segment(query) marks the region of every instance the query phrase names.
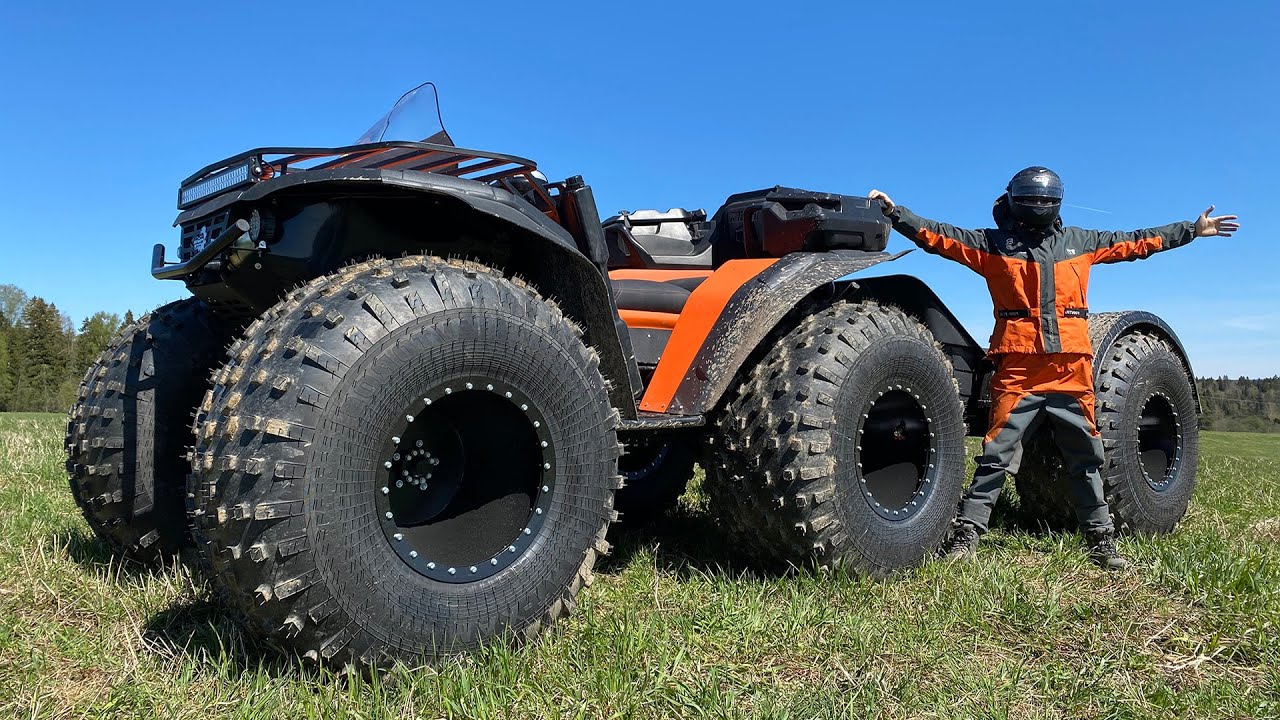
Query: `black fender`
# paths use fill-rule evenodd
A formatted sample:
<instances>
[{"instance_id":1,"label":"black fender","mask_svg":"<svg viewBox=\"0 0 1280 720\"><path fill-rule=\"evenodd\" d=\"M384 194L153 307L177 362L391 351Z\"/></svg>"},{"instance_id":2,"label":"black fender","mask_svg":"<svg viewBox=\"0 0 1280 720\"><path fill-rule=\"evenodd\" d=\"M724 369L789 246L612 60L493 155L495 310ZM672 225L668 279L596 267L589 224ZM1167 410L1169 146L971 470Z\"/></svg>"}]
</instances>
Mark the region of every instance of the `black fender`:
<instances>
[{"instance_id":1,"label":"black fender","mask_svg":"<svg viewBox=\"0 0 1280 720\"><path fill-rule=\"evenodd\" d=\"M798 307L817 294L828 293L827 302L839 295L843 288L842 278L903 255L849 250L836 250L816 253L798 252L786 255L743 284L732 294L691 361L683 370L683 376L670 399L658 398L655 403L647 392L642 404L646 409L684 416L701 415L713 409L722 398L739 371L766 338ZM655 376L664 369L660 363Z\"/></svg>"},{"instance_id":2,"label":"black fender","mask_svg":"<svg viewBox=\"0 0 1280 720\"><path fill-rule=\"evenodd\" d=\"M1183 364L1189 380L1199 413L1203 411L1193 368L1184 345L1170 326L1162 318L1148 311L1130 310L1095 314L1090 317L1090 338L1095 354L1095 384L1098 380L1097 374L1101 366L1101 360L1109 349L1123 336L1134 331L1148 332L1159 336L1172 345Z\"/></svg>"},{"instance_id":3,"label":"black fender","mask_svg":"<svg viewBox=\"0 0 1280 720\"><path fill-rule=\"evenodd\" d=\"M602 372L609 384L611 400L624 419L636 417L630 360L615 327L610 291L602 272L580 249L572 235L526 201L503 188L445 175L414 171L343 168L283 175L219 197L181 213L174 224L181 225L236 207L289 207L291 217L309 216L298 222L306 227L290 236L288 221L281 222L280 242L268 245L254 276L245 270L213 276L201 268L182 268L180 275L194 294L227 304L227 295L259 312L298 282L332 271L346 263L378 255L391 257L424 252L472 258L529 282L584 330L584 341L599 354ZM363 211L372 203L401 202L402 218L422 217L420 224L403 224L392 233L380 219L387 213ZM451 231L443 231L433 219L445 220Z\"/></svg>"},{"instance_id":4,"label":"black fender","mask_svg":"<svg viewBox=\"0 0 1280 720\"><path fill-rule=\"evenodd\" d=\"M407 190L454 198L477 211L501 220L569 250L577 252L577 246L571 235L527 202L502 188L447 175L408 170L344 169L297 172L254 184L243 191L223 194L205 203L180 213L174 222L175 226L209 215L237 203L254 203L282 193L291 194L302 192L315 195L329 196L371 185Z\"/></svg>"}]
</instances>

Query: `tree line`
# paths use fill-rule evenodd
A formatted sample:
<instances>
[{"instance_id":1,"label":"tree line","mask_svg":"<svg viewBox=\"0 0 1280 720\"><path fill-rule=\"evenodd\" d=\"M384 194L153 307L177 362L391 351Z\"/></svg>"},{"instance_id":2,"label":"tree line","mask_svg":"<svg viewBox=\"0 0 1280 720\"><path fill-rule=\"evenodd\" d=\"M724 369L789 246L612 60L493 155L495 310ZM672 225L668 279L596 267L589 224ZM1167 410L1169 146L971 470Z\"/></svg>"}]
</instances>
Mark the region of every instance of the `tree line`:
<instances>
[{"instance_id":1,"label":"tree line","mask_svg":"<svg viewBox=\"0 0 1280 720\"><path fill-rule=\"evenodd\" d=\"M1261 432L1280 432L1280 376L1257 379L1241 377L1233 380L1224 376L1217 378L1198 378L1197 382L1203 413L1201 417L1201 428L1224 431Z\"/></svg>"},{"instance_id":2,"label":"tree line","mask_svg":"<svg viewBox=\"0 0 1280 720\"><path fill-rule=\"evenodd\" d=\"M85 373L94 360L109 344L120 328L134 322L131 311L122 318L114 313L98 312L84 319L77 329L72 320L53 304L39 297L31 297L16 285L0 285L0 411L66 412L76 399L77 388Z\"/></svg>"},{"instance_id":3,"label":"tree line","mask_svg":"<svg viewBox=\"0 0 1280 720\"><path fill-rule=\"evenodd\" d=\"M97 312L84 319L77 328L69 317L53 304L39 297L31 297L15 285L0 285L0 411L65 412L75 401L78 386L88 368L121 328L135 322L131 311L122 318L114 313ZM1200 425L1206 429L1230 431L1280 432L1280 376L1260 379L1243 378L1198 378L1197 384L1203 409Z\"/></svg>"}]
</instances>

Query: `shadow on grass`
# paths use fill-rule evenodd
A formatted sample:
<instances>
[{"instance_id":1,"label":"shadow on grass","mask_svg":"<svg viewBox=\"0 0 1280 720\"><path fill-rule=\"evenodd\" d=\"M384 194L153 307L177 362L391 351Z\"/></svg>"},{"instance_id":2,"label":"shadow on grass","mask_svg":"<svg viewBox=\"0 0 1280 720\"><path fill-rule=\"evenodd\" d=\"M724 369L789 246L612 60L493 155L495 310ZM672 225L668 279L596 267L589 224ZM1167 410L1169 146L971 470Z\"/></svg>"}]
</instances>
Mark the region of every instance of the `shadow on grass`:
<instances>
[{"instance_id":1,"label":"shadow on grass","mask_svg":"<svg viewBox=\"0 0 1280 720\"><path fill-rule=\"evenodd\" d=\"M308 671L293 656L246 633L242 616L210 596L211 589L198 590L199 599L178 601L147 619L142 632L143 644L155 655L169 659L186 659L196 663L238 671L263 670L274 676L295 675ZM173 568L174 563L188 558L166 557L162 563L143 563L124 556L113 546L84 529L74 528L49 535L48 544L86 570L108 579L121 587L120 592L136 592L140 583L160 580ZM192 568L192 576L200 578L200 572Z\"/></svg>"},{"instance_id":2,"label":"shadow on grass","mask_svg":"<svg viewBox=\"0 0 1280 720\"><path fill-rule=\"evenodd\" d=\"M48 537L48 542L52 547L64 550L68 558L87 570L103 574L111 578L132 581L154 577L163 572L172 562L172 558L159 564L140 562L129 557L105 541L88 531L81 528L74 528L55 533Z\"/></svg>"},{"instance_id":3,"label":"shadow on grass","mask_svg":"<svg viewBox=\"0 0 1280 720\"><path fill-rule=\"evenodd\" d=\"M264 672L274 677L303 675L308 671L296 657L246 632L244 617L213 599L205 598L186 604L176 605L152 615L145 624L142 637L149 650L160 656L171 659L185 659L197 664L208 665L237 673L248 671Z\"/></svg>"},{"instance_id":4,"label":"shadow on grass","mask_svg":"<svg viewBox=\"0 0 1280 720\"><path fill-rule=\"evenodd\" d=\"M603 574L620 573L637 554L647 550L652 553L658 569L683 578L695 575L747 576L765 578L779 577L795 572L795 568L768 563L746 554L746 548L737 546L712 515L704 510L693 510L682 505L661 515L645 520L624 522L611 529L608 540L614 547L613 552L598 563L596 571Z\"/></svg>"},{"instance_id":5,"label":"shadow on grass","mask_svg":"<svg viewBox=\"0 0 1280 720\"><path fill-rule=\"evenodd\" d=\"M623 522L611 529L609 539L614 548L612 553L598 562L597 572L607 574L620 573L637 554L647 550L653 554L658 569L684 578L694 574L775 578L798 572L810 572L787 566L769 565L746 553L747 548L737 545L720 526L712 514L703 509L692 509L682 506L645 521ZM992 517L992 528L1008 534L1036 537L1071 532L1071 528L1048 527L1035 516L1022 508L1010 482L998 502Z\"/></svg>"}]
</instances>

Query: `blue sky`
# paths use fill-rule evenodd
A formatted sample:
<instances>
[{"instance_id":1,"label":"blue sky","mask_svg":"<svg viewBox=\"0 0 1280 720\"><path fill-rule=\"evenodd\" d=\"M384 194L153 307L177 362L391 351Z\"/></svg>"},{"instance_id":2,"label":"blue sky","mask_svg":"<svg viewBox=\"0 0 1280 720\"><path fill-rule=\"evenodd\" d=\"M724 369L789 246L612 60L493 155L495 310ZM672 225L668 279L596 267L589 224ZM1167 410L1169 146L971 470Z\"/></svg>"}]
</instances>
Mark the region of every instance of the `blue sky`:
<instances>
[{"instance_id":1,"label":"blue sky","mask_svg":"<svg viewBox=\"0 0 1280 720\"><path fill-rule=\"evenodd\" d=\"M153 281L147 271L151 244L176 241L174 201L179 180L208 162L260 144L340 144L354 139L407 88L430 78L440 86L445 122L458 144L534 157L552 179L582 173L594 187L601 210L718 206L730 193L777 184L861 195L876 186L923 215L967 226L987 226L990 204L1015 170L1044 163L1064 176L1067 203L1102 210L1064 209L1067 223L1128 230L1193 217L1209 203L1241 216L1243 230L1231 239L1205 239L1148 261L1098 268L1090 291L1093 310L1144 308L1165 316L1188 344L1198 375L1280 375L1280 260L1275 203L1280 162L1279 3L966 3L446 3L210 3L4 3L0 8L0 130L9 172L0 173L0 279L55 302L77 322L97 309L141 311L186 294L181 283ZM884 271L916 274L929 282L982 343L991 330L990 304L980 277L919 251ZM910 247L896 236L890 249Z\"/></svg>"}]
</instances>

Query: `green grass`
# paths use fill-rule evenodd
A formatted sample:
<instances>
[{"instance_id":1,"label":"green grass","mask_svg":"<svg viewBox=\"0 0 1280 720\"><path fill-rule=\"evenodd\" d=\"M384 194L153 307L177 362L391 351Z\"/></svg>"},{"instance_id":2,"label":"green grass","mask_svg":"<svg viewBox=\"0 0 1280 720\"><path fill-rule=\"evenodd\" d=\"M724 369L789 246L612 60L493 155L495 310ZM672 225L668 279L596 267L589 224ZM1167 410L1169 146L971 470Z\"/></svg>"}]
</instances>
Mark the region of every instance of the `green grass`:
<instances>
[{"instance_id":1,"label":"green grass","mask_svg":"<svg viewBox=\"0 0 1280 720\"><path fill-rule=\"evenodd\" d=\"M310 670L241 633L236 622L178 565L153 573L114 564L75 511L63 475L60 416L0 414L0 717L276 718L539 717L1099 717L1276 717L1280 705L1280 436L1205 435L1199 487L1189 517L1174 536L1121 542L1137 568L1122 575L1107 575L1087 564L1078 537L1003 527L987 537L977 563L960 566L933 564L886 582L812 573L762 577L734 561L704 510L692 501L656 530L615 533L617 548L582 595L580 612L532 647L517 651L500 646L429 668L398 668L375 678Z\"/></svg>"},{"instance_id":2,"label":"green grass","mask_svg":"<svg viewBox=\"0 0 1280 720\"><path fill-rule=\"evenodd\" d=\"M1202 434L1200 443L1202 452L1216 456L1224 456L1253 459L1265 459L1280 462L1280 433L1206 432Z\"/></svg>"}]
</instances>

